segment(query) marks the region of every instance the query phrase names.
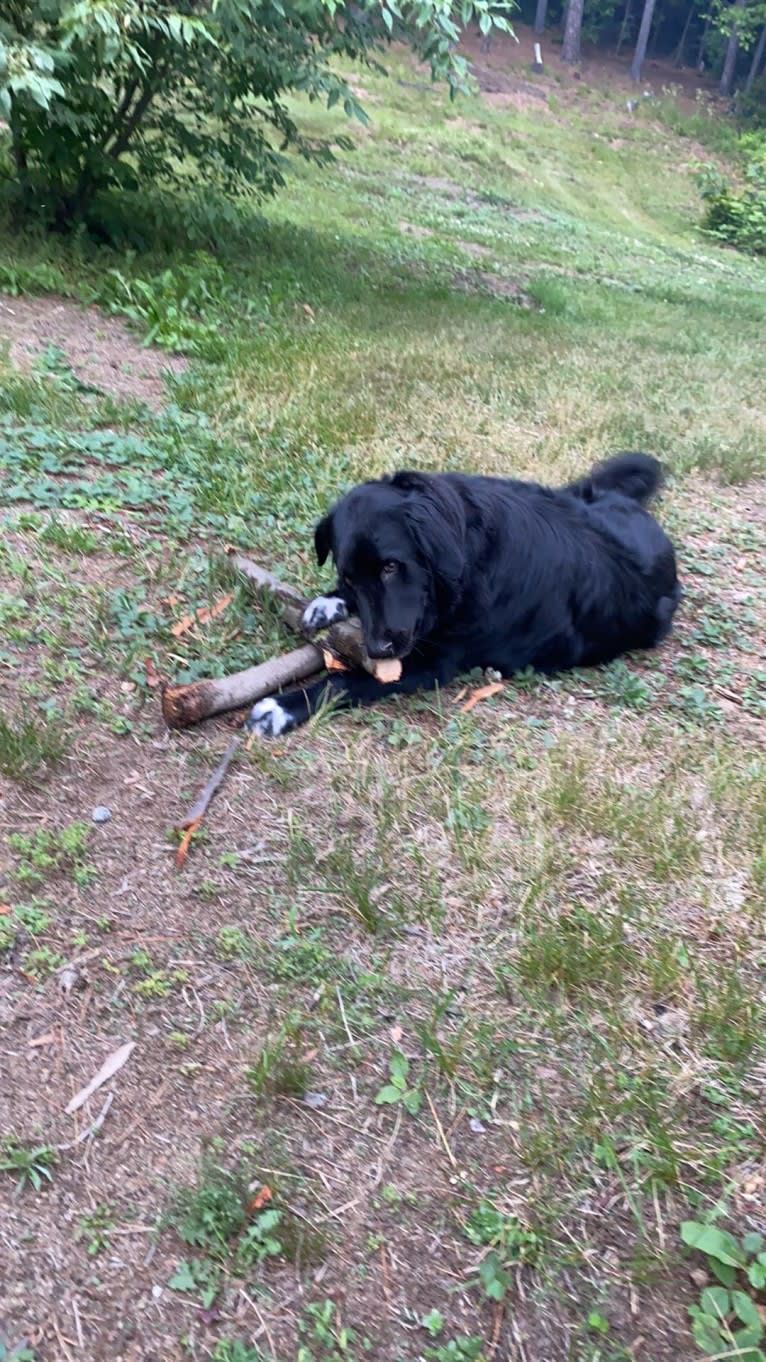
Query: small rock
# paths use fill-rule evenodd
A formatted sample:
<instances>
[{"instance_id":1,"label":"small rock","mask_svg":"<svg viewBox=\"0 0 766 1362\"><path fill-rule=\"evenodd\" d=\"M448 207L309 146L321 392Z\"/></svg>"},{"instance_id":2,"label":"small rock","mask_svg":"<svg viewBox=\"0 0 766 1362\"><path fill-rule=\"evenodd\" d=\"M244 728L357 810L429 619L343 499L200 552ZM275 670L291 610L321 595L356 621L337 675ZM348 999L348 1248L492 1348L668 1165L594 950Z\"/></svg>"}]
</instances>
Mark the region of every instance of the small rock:
<instances>
[{"instance_id":1,"label":"small rock","mask_svg":"<svg viewBox=\"0 0 766 1362\"><path fill-rule=\"evenodd\" d=\"M328 1098L325 1093L313 1091L307 1091L303 1097L303 1103L313 1109L320 1109L327 1105Z\"/></svg>"},{"instance_id":2,"label":"small rock","mask_svg":"<svg viewBox=\"0 0 766 1362\"><path fill-rule=\"evenodd\" d=\"M92 813L92 821L97 824L102 824L108 822L112 816L111 810L105 806L97 806Z\"/></svg>"},{"instance_id":3,"label":"small rock","mask_svg":"<svg viewBox=\"0 0 766 1362\"><path fill-rule=\"evenodd\" d=\"M84 986L85 980L78 970L71 967L66 967L59 971L57 978L59 988L66 996L74 990Z\"/></svg>"},{"instance_id":4,"label":"small rock","mask_svg":"<svg viewBox=\"0 0 766 1362\"><path fill-rule=\"evenodd\" d=\"M163 1287L156 1283L151 1287L152 1295L155 1299L160 1299L163 1294Z\"/></svg>"},{"instance_id":5,"label":"small rock","mask_svg":"<svg viewBox=\"0 0 766 1362\"><path fill-rule=\"evenodd\" d=\"M469 1127L472 1132L478 1134L486 1132L486 1126L477 1118L474 1117L469 1119Z\"/></svg>"}]
</instances>

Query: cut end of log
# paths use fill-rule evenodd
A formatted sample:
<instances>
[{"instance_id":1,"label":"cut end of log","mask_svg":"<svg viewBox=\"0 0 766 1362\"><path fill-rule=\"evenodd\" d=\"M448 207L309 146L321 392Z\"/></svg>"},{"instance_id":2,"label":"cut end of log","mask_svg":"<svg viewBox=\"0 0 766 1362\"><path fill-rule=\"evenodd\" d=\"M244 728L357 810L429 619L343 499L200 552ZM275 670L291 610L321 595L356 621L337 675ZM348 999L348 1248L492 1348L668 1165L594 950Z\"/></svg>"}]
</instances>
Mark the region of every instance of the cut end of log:
<instances>
[{"instance_id":1,"label":"cut end of log","mask_svg":"<svg viewBox=\"0 0 766 1362\"><path fill-rule=\"evenodd\" d=\"M188 685L167 685L162 689L161 699L163 716L168 728L186 728L199 722L211 714L211 682L204 682ZM216 692L213 685L212 692Z\"/></svg>"},{"instance_id":2,"label":"cut end of log","mask_svg":"<svg viewBox=\"0 0 766 1362\"><path fill-rule=\"evenodd\" d=\"M400 659L391 659L389 660L376 661L373 666L373 674L381 684L390 684L396 682L401 678L402 672L402 663Z\"/></svg>"}]
</instances>

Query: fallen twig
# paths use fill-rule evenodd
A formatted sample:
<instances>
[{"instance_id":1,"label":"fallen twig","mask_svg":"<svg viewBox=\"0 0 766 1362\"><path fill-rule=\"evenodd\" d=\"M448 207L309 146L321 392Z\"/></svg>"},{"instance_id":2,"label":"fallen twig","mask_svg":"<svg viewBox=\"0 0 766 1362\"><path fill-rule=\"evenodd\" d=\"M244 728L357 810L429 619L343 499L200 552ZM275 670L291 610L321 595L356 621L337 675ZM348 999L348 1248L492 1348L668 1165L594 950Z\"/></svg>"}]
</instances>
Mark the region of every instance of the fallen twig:
<instances>
[{"instance_id":1,"label":"fallen twig","mask_svg":"<svg viewBox=\"0 0 766 1362\"><path fill-rule=\"evenodd\" d=\"M101 1128L114 1099L114 1093L110 1092L107 1096L106 1100L96 1120L89 1126L79 1133L73 1141L54 1146L57 1152L64 1152L73 1149L85 1140L95 1135Z\"/></svg>"},{"instance_id":2,"label":"fallen twig","mask_svg":"<svg viewBox=\"0 0 766 1362\"><path fill-rule=\"evenodd\" d=\"M459 706L463 713L468 713L481 701L501 692L504 688L503 682L491 682L483 686L473 690L466 701Z\"/></svg>"},{"instance_id":3,"label":"fallen twig","mask_svg":"<svg viewBox=\"0 0 766 1362\"><path fill-rule=\"evenodd\" d=\"M444 1148L450 1163L453 1168L457 1167L457 1161L448 1143L443 1127L429 1093L426 1091L426 1098L441 1142Z\"/></svg>"},{"instance_id":4,"label":"fallen twig","mask_svg":"<svg viewBox=\"0 0 766 1362\"><path fill-rule=\"evenodd\" d=\"M98 1088L106 1082L124 1066L135 1047L135 1042L131 1041L121 1046L106 1059L93 1079L72 1098L65 1108L66 1114L71 1114L78 1110Z\"/></svg>"},{"instance_id":5,"label":"fallen twig","mask_svg":"<svg viewBox=\"0 0 766 1362\"><path fill-rule=\"evenodd\" d=\"M240 744L239 735L231 740L222 759L209 778L200 794L188 811L184 819L176 825L174 831L183 835L176 852L176 865L180 870L184 866L192 838L199 827L210 802L220 786L231 762Z\"/></svg>"},{"instance_id":6,"label":"fallen twig","mask_svg":"<svg viewBox=\"0 0 766 1362\"><path fill-rule=\"evenodd\" d=\"M162 707L164 720L170 728L186 728L216 714L250 705L287 685L304 680L323 669L322 649L306 642L302 647L224 678L210 678L184 685L164 685L162 692Z\"/></svg>"}]
</instances>

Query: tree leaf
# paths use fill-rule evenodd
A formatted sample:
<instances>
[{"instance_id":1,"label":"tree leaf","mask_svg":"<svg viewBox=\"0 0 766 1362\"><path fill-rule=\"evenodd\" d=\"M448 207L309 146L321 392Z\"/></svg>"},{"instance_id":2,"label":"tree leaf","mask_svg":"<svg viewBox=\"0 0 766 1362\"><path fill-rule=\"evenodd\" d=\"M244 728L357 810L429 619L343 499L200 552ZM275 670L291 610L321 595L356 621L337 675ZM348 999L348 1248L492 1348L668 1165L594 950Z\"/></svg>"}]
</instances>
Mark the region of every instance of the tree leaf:
<instances>
[{"instance_id":1,"label":"tree leaf","mask_svg":"<svg viewBox=\"0 0 766 1362\"><path fill-rule=\"evenodd\" d=\"M402 1092L398 1087L391 1085L385 1085L378 1093L375 1099L375 1104L391 1104L399 1102L402 1097Z\"/></svg>"},{"instance_id":2,"label":"tree leaf","mask_svg":"<svg viewBox=\"0 0 766 1362\"><path fill-rule=\"evenodd\" d=\"M731 1299L729 1291L721 1286L711 1286L702 1291L700 1298L700 1305L705 1314L716 1319L725 1319L731 1309Z\"/></svg>"},{"instance_id":3,"label":"tree leaf","mask_svg":"<svg viewBox=\"0 0 766 1362\"><path fill-rule=\"evenodd\" d=\"M392 1053L390 1060L390 1071L393 1082L401 1081L402 1085L405 1083L409 1072L409 1062L405 1056L401 1051L395 1049Z\"/></svg>"},{"instance_id":4,"label":"tree leaf","mask_svg":"<svg viewBox=\"0 0 766 1362\"><path fill-rule=\"evenodd\" d=\"M763 1324L756 1304L748 1294L742 1291L732 1291L731 1296L731 1305L739 1320L751 1331L757 1331L753 1342L758 1342L763 1335Z\"/></svg>"},{"instance_id":5,"label":"tree leaf","mask_svg":"<svg viewBox=\"0 0 766 1362\"><path fill-rule=\"evenodd\" d=\"M743 1265L744 1257L734 1237L726 1231L694 1221L686 1221L681 1224L681 1237L684 1243L718 1261L736 1267Z\"/></svg>"},{"instance_id":6,"label":"tree leaf","mask_svg":"<svg viewBox=\"0 0 766 1362\"><path fill-rule=\"evenodd\" d=\"M763 1250L764 1242L763 1236L756 1232L749 1232L742 1237L742 1247L745 1253L749 1255L756 1256Z\"/></svg>"},{"instance_id":7,"label":"tree leaf","mask_svg":"<svg viewBox=\"0 0 766 1362\"><path fill-rule=\"evenodd\" d=\"M182 1291L192 1291L196 1289L197 1283L190 1264L184 1259L179 1265L177 1270L173 1277L169 1280L168 1285L170 1289Z\"/></svg>"}]
</instances>

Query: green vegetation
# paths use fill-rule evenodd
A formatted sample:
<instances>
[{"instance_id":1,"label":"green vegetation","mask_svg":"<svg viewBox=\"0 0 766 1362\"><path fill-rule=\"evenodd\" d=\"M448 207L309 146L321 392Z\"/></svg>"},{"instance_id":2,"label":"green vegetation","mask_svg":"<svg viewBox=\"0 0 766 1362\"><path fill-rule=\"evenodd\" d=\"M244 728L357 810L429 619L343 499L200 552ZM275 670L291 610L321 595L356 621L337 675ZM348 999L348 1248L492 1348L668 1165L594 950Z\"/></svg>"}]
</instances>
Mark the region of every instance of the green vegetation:
<instances>
[{"instance_id":1,"label":"green vegetation","mask_svg":"<svg viewBox=\"0 0 766 1362\"><path fill-rule=\"evenodd\" d=\"M109 207L95 207L109 190L118 190L117 213L126 212L119 196L158 184L183 185L189 164L203 164L207 175L232 194L250 188L267 195L284 183L285 149L324 165L331 159L333 145L348 148L348 138L316 138L301 132L285 102L290 91L343 108L348 117L366 118L354 92L334 63L339 56L368 65L394 41L407 42L453 90L464 88L466 63L452 48L459 35L457 7L425 0L410 9L364 1L348 8L325 2L264 6L250 0L226 1L204 8L158 0L129 0L118 8L91 0L35 0L30 4L11 2L0 21L0 117L7 120L10 137L10 169L17 209L61 230L85 221L108 238ZM484 0L471 0L458 11L464 25L476 14L484 31L508 27L506 19Z\"/></svg>"},{"instance_id":2,"label":"green vegetation","mask_svg":"<svg viewBox=\"0 0 766 1362\"><path fill-rule=\"evenodd\" d=\"M5 835L0 930L7 1024L3 1172L9 1357L55 1320L85 1356L111 1345L144 1356L321 1362L483 1362L522 1350L530 1362L626 1362L640 1337L652 1362L723 1353L764 1351L752 1309L762 1310L760 1075L766 1034L762 987L766 825L764 593L763 261L699 231L695 162L702 155L738 184L739 130L678 90L627 111L623 89L598 67L584 80L527 71L528 57L493 45L481 79L508 83L454 103L396 46L388 75L347 62L337 69L372 115L355 151L328 165L299 161L279 196L256 214L248 196L223 198L187 164L177 196L131 196L130 251L73 236L3 231L0 384L0 662ZM661 651L569 677L512 677L501 693L462 713L459 688L321 720L285 741L240 752L180 872L171 831L209 776L231 736L223 721L168 735L157 713L159 681L223 675L292 646L280 620L232 570L223 546L234 542L306 592L327 585L310 552L313 520L346 485L400 466L464 468L562 481L617 447L646 447L664 458L670 476L658 511L678 544L685 595L675 635ZM337 143L346 114L296 95L288 114L311 141ZM66 1106L126 1040L137 1041L129 1062L71 1116Z\"/></svg>"},{"instance_id":3,"label":"green vegetation","mask_svg":"<svg viewBox=\"0 0 766 1362\"><path fill-rule=\"evenodd\" d=\"M701 193L707 205L703 226L712 237L756 254L766 254L766 136L743 138L744 164L742 189L733 188L728 179L713 167L703 167L698 176Z\"/></svg>"}]
</instances>

